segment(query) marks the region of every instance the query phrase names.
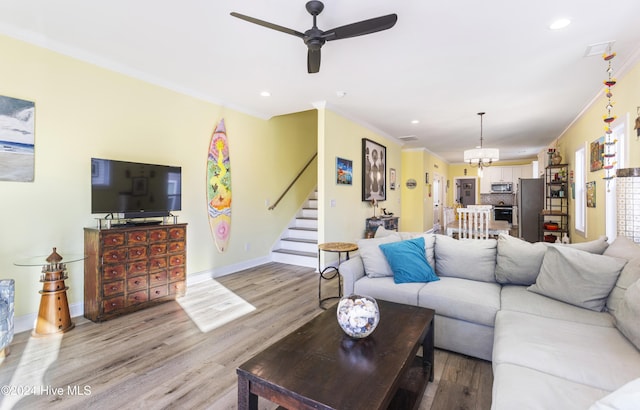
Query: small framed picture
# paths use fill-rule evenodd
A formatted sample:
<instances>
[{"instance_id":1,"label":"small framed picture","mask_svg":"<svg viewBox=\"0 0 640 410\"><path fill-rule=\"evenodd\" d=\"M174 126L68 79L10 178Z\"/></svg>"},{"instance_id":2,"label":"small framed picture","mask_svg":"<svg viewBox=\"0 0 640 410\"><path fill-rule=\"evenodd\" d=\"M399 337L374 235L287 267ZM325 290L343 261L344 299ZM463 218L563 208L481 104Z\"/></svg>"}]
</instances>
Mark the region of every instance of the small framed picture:
<instances>
[{"instance_id":1,"label":"small framed picture","mask_svg":"<svg viewBox=\"0 0 640 410\"><path fill-rule=\"evenodd\" d=\"M396 171L394 168L390 168L389 171L389 186L390 190L395 190L396 188Z\"/></svg>"},{"instance_id":2,"label":"small framed picture","mask_svg":"<svg viewBox=\"0 0 640 410\"><path fill-rule=\"evenodd\" d=\"M596 206L596 181L588 181L590 182L586 182L586 197L587 207L595 208Z\"/></svg>"},{"instance_id":3,"label":"small framed picture","mask_svg":"<svg viewBox=\"0 0 640 410\"><path fill-rule=\"evenodd\" d=\"M336 157L336 183L339 185L352 185L353 171L353 164L352 160Z\"/></svg>"}]
</instances>

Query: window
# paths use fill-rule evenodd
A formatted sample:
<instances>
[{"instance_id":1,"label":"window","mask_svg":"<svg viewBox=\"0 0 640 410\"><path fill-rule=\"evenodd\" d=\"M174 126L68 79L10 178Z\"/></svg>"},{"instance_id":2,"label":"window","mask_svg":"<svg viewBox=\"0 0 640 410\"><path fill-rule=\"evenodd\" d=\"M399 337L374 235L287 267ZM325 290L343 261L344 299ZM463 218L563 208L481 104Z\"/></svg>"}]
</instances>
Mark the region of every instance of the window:
<instances>
[{"instance_id":1,"label":"window","mask_svg":"<svg viewBox=\"0 0 640 410\"><path fill-rule=\"evenodd\" d=\"M576 233L586 237L586 211L585 188L586 178L585 171L586 149L584 146L576 150L575 155L575 162L574 173L575 183L574 190L575 194L574 209L574 226Z\"/></svg>"},{"instance_id":2,"label":"window","mask_svg":"<svg viewBox=\"0 0 640 410\"><path fill-rule=\"evenodd\" d=\"M609 242L610 243L617 237L617 215L616 192L616 180L615 178L609 181L608 188L605 192L605 232ZM617 141L615 146L616 158L616 162L614 165L614 170L625 168L627 160L627 147L625 135L626 135L626 122L623 122L614 128L613 127L612 140ZM608 186L605 182L604 187Z\"/></svg>"}]
</instances>

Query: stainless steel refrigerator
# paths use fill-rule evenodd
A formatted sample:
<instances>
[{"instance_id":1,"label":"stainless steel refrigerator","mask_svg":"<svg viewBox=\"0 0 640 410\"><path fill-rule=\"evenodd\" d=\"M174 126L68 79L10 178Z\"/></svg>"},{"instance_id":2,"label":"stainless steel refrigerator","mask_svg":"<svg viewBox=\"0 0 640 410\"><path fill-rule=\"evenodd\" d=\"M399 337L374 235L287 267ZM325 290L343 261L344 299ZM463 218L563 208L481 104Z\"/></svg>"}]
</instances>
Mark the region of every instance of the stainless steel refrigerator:
<instances>
[{"instance_id":1,"label":"stainless steel refrigerator","mask_svg":"<svg viewBox=\"0 0 640 410\"><path fill-rule=\"evenodd\" d=\"M518 215L518 225L519 237L530 242L535 242L539 240L539 216L544 207L544 179L540 178L528 178L526 179L519 179L517 195Z\"/></svg>"}]
</instances>

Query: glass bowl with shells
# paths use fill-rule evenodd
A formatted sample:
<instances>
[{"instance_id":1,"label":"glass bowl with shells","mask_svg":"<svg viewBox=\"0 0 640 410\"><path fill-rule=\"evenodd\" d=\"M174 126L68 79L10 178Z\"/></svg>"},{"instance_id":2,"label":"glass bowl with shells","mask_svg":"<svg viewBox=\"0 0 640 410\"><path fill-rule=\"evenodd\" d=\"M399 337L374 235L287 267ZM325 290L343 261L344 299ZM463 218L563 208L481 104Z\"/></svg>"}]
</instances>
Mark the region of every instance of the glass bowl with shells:
<instances>
[{"instance_id":1,"label":"glass bowl with shells","mask_svg":"<svg viewBox=\"0 0 640 410\"><path fill-rule=\"evenodd\" d=\"M378 305L375 299L371 297L362 295L352 294L341 298L337 307L337 317L338 323L344 332L349 336L353 338L364 338L370 335L375 329L378 324L380 318Z\"/></svg>"}]
</instances>

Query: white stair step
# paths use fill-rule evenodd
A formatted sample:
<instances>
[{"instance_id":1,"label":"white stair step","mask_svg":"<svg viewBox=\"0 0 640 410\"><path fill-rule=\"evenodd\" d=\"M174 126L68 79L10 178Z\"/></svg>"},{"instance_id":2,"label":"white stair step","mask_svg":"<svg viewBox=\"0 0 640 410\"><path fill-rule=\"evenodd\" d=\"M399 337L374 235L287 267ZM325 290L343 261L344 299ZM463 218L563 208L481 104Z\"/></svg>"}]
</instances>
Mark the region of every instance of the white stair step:
<instances>
[{"instance_id":1,"label":"white stair step","mask_svg":"<svg viewBox=\"0 0 640 410\"><path fill-rule=\"evenodd\" d=\"M318 226L318 222L317 218L307 218L299 217L295 219L294 223L294 227L297 228L309 228L316 229L317 231Z\"/></svg>"},{"instance_id":2,"label":"white stair step","mask_svg":"<svg viewBox=\"0 0 640 410\"><path fill-rule=\"evenodd\" d=\"M271 253L272 257L272 261L306 267L317 268L318 261L317 260L317 253L315 254L307 252L303 252L289 251L280 249L276 249Z\"/></svg>"},{"instance_id":3,"label":"white stair step","mask_svg":"<svg viewBox=\"0 0 640 410\"><path fill-rule=\"evenodd\" d=\"M317 229L309 228L304 228L290 227L285 231L285 236L289 238L302 239L308 239L317 241L318 237L318 233Z\"/></svg>"},{"instance_id":4,"label":"white stair step","mask_svg":"<svg viewBox=\"0 0 640 410\"><path fill-rule=\"evenodd\" d=\"M316 199L309 199L306 204L305 207L315 209L319 208L318 207L318 200Z\"/></svg>"},{"instance_id":5,"label":"white stair step","mask_svg":"<svg viewBox=\"0 0 640 410\"><path fill-rule=\"evenodd\" d=\"M318 193L314 190L309 196L305 204L297 213L292 220L290 225L283 233L271 253L271 257L272 261L300 266L318 268L318 199Z\"/></svg>"},{"instance_id":6,"label":"white stair step","mask_svg":"<svg viewBox=\"0 0 640 410\"><path fill-rule=\"evenodd\" d=\"M318 249L317 240L309 239L287 238L283 238L278 242L277 248L287 250L299 251L313 253L317 253Z\"/></svg>"},{"instance_id":7,"label":"white stair step","mask_svg":"<svg viewBox=\"0 0 640 410\"><path fill-rule=\"evenodd\" d=\"M316 208L304 208L299 212L299 217L306 218L316 219L317 221L318 215L318 209Z\"/></svg>"}]
</instances>

